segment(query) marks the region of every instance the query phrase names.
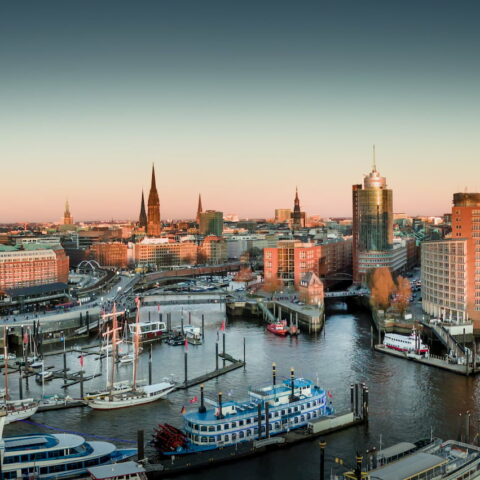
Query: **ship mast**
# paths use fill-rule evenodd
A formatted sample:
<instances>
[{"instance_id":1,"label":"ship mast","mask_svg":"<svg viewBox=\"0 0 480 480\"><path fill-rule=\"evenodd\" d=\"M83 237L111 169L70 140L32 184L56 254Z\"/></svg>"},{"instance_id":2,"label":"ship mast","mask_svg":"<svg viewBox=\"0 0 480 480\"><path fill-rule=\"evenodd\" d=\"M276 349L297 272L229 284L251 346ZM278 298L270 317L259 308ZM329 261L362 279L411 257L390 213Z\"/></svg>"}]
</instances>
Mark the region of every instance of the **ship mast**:
<instances>
[{"instance_id":1,"label":"ship mast","mask_svg":"<svg viewBox=\"0 0 480 480\"><path fill-rule=\"evenodd\" d=\"M139 346L140 328L139 324L140 310L140 300L137 296L136 303L137 307L135 327L134 340L134 356L133 377L133 381L132 388L134 392L136 389L137 376L138 364Z\"/></svg>"},{"instance_id":2,"label":"ship mast","mask_svg":"<svg viewBox=\"0 0 480 480\"><path fill-rule=\"evenodd\" d=\"M5 387L5 401L9 400L8 381L8 350L7 343L6 326L4 326L4 333L3 337L4 343L4 367L5 381L4 379Z\"/></svg>"},{"instance_id":3,"label":"ship mast","mask_svg":"<svg viewBox=\"0 0 480 480\"><path fill-rule=\"evenodd\" d=\"M117 325L117 317L124 312L116 312L116 305L114 302L112 313L104 315L103 318L104 319L112 315L112 328L107 330L103 335L107 338L106 350L107 360L107 373L108 371L108 358L109 354L108 349L108 341L111 334L112 341L112 362L110 374L110 395L114 387L115 371L115 367L117 355L117 331L121 329ZM107 382L107 389L108 387L108 380Z\"/></svg>"}]
</instances>

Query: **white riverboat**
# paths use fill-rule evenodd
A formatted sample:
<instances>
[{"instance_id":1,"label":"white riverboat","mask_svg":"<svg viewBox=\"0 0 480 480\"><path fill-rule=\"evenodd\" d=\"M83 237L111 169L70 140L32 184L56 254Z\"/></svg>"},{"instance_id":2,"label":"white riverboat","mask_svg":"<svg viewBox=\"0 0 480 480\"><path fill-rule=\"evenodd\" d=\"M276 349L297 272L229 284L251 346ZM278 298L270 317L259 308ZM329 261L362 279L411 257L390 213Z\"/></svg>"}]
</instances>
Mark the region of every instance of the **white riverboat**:
<instances>
[{"instance_id":1,"label":"white riverboat","mask_svg":"<svg viewBox=\"0 0 480 480\"><path fill-rule=\"evenodd\" d=\"M74 434L31 434L2 438L3 430L3 424L0 418L0 449L2 453L2 478L7 480L20 478L46 480L76 478L80 476L86 476L88 467L110 464L132 457L137 453L137 449L118 449L112 443L101 441L88 442L81 436Z\"/></svg>"},{"instance_id":2,"label":"white riverboat","mask_svg":"<svg viewBox=\"0 0 480 480\"><path fill-rule=\"evenodd\" d=\"M429 354L429 347L422 342L420 337L415 328L409 336L404 335L387 333L384 338L383 343L385 347L399 351L410 353L425 354Z\"/></svg>"}]
</instances>

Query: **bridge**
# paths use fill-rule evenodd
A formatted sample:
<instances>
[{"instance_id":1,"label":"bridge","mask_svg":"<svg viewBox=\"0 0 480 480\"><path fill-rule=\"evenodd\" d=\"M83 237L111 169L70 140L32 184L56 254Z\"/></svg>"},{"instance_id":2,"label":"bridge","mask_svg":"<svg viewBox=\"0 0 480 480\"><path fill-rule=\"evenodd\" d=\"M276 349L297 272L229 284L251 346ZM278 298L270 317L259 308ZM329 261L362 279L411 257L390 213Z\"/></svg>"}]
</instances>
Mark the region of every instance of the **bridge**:
<instances>
[{"instance_id":1,"label":"bridge","mask_svg":"<svg viewBox=\"0 0 480 480\"><path fill-rule=\"evenodd\" d=\"M350 289L345 291L341 291L325 292L324 294L324 298L336 298L355 297L359 297L366 296L370 295L370 291L367 289Z\"/></svg>"},{"instance_id":2,"label":"bridge","mask_svg":"<svg viewBox=\"0 0 480 480\"><path fill-rule=\"evenodd\" d=\"M147 274L142 278L140 283L144 285L179 278L188 278L200 276L216 275L240 270L241 264L240 262L234 262L220 265L201 267L184 268L180 269L157 272Z\"/></svg>"}]
</instances>

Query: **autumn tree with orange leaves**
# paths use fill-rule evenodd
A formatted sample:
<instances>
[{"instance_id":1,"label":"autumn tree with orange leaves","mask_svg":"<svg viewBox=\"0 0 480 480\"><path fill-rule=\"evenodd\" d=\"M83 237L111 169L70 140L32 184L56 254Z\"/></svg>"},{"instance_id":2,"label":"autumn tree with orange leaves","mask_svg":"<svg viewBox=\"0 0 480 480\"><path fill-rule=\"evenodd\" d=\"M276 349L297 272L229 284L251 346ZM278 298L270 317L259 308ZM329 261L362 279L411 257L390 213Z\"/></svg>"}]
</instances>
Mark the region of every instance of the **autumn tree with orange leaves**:
<instances>
[{"instance_id":1,"label":"autumn tree with orange leaves","mask_svg":"<svg viewBox=\"0 0 480 480\"><path fill-rule=\"evenodd\" d=\"M371 300L374 306L378 307L384 310L388 309L391 303L391 295L396 291L396 286L394 282L390 271L388 267L381 267L374 270L371 279Z\"/></svg>"},{"instance_id":2,"label":"autumn tree with orange leaves","mask_svg":"<svg viewBox=\"0 0 480 480\"><path fill-rule=\"evenodd\" d=\"M283 280L277 277L274 277L269 279L265 279L262 289L267 292L272 293L273 293L282 289L283 287Z\"/></svg>"},{"instance_id":3,"label":"autumn tree with orange leaves","mask_svg":"<svg viewBox=\"0 0 480 480\"><path fill-rule=\"evenodd\" d=\"M408 279L401 276L397 277L396 295L394 304L399 313L404 314L410 302L411 294L412 294L410 282Z\"/></svg>"}]
</instances>

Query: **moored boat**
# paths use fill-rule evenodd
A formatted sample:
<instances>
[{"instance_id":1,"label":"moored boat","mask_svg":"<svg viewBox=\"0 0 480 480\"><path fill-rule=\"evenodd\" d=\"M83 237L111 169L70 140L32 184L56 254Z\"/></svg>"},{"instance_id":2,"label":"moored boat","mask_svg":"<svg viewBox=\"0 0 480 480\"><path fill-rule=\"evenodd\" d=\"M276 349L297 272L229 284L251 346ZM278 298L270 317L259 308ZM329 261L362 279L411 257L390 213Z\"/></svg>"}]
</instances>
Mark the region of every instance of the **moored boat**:
<instances>
[{"instance_id":1,"label":"moored boat","mask_svg":"<svg viewBox=\"0 0 480 480\"><path fill-rule=\"evenodd\" d=\"M13 422L27 419L28 418L35 414L38 408L38 403L32 397L27 399L17 400L7 400L2 404L0 404L0 418L3 417L5 418L5 424L13 423Z\"/></svg>"},{"instance_id":2,"label":"moored boat","mask_svg":"<svg viewBox=\"0 0 480 480\"><path fill-rule=\"evenodd\" d=\"M267 330L277 335L281 336L285 336L287 335L289 331L285 321L279 321L281 320L274 322L272 322L267 324Z\"/></svg>"},{"instance_id":3,"label":"moored boat","mask_svg":"<svg viewBox=\"0 0 480 480\"><path fill-rule=\"evenodd\" d=\"M267 436L273 436L306 426L311 421L334 413L333 406L327 400L327 392L307 379L295 378L292 368L290 379L276 385L274 369L274 383L265 387L250 389L248 393L249 398L242 402L229 401L223 402L221 393L219 393L218 401L213 403L214 408L207 409L204 404L203 387L201 391L201 404L198 410L184 413L184 429L180 430L167 424L159 425L154 434L154 445L162 455L180 455L215 449L261 438Z\"/></svg>"},{"instance_id":4,"label":"moored boat","mask_svg":"<svg viewBox=\"0 0 480 480\"><path fill-rule=\"evenodd\" d=\"M387 333L384 338L383 343L385 347L399 351L410 353L425 354L429 354L429 347L422 342L420 336L414 328L412 332L409 336L404 335Z\"/></svg>"},{"instance_id":5,"label":"moored boat","mask_svg":"<svg viewBox=\"0 0 480 480\"><path fill-rule=\"evenodd\" d=\"M0 448L2 452L2 478L8 479L27 478L35 478L41 480L46 480L62 478L76 478L87 473L87 468L99 465L105 465L133 457L136 453L137 449L118 449L112 443L101 441L88 442L81 436L74 434L43 434L31 434L0 438ZM3 434L3 424L0 423L0 435Z\"/></svg>"},{"instance_id":6,"label":"moored boat","mask_svg":"<svg viewBox=\"0 0 480 480\"><path fill-rule=\"evenodd\" d=\"M159 321L154 321L152 322L139 322L138 325L134 324L129 325L130 334L132 338L134 337L137 327L140 338L140 342L149 342L153 341L160 340L167 330L166 323Z\"/></svg>"}]
</instances>

